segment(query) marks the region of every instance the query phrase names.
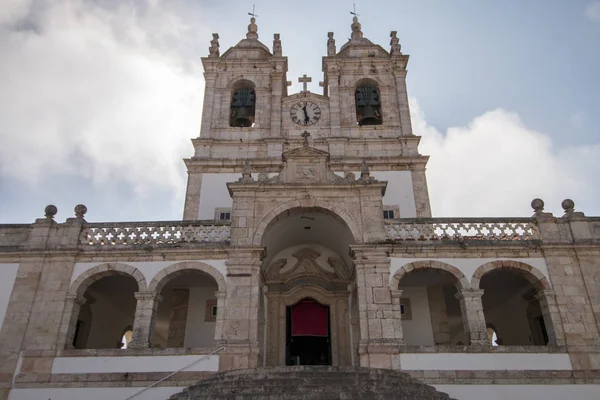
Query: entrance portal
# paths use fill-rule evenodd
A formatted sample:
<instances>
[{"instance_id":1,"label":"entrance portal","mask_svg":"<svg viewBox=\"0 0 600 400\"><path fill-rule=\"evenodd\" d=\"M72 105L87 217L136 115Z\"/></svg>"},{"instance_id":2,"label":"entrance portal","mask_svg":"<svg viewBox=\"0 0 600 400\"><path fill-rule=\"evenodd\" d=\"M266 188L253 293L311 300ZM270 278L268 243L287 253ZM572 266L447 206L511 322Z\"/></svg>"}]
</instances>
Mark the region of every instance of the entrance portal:
<instances>
[{"instance_id":1,"label":"entrance portal","mask_svg":"<svg viewBox=\"0 0 600 400\"><path fill-rule=\"evenodd\" d=\"M286 307L286 365L331 365L331 345L330 322L329 306L322 305L311 299L305 299L292 306Z\"/></svg>"}]
</instances>

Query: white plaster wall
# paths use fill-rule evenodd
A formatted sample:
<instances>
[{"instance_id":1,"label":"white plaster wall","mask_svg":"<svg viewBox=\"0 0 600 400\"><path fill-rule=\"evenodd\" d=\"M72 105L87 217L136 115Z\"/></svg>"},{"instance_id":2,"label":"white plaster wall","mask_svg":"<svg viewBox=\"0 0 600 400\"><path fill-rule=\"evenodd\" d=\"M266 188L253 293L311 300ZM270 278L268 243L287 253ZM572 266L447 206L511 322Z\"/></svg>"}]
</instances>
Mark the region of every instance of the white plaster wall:
<instances>
[{"instance_id":1,"label":"white plaster wall","mask_svg":"<svg viewBox=\"0 0 600 400\"><path fill-rule=\"evenodd\" d=\"M400 209L400 218L416 218L416 209L411 175L410 171L377 171L372 173L372 176L381 181L389 181L383 201L383 205L398 205ZM357 177L361 175L358 173Z\"/></svg>"},{"instance_id":2,"label":"white plaster wall","mask_svg":"<svg viewBox=\"0 0 600 400\"><path fill-rule=\"evenodd\" d=\"M402 320L402 324L405 343L407 345L423 346L434 345L433 333L430 316L429 306L426 287L408 287L403 289L402 298L409 298L411 302L412 320Z\"/></svg>"},{"instance_id":3,"label":"white plaster wall","mask_svg":"<svg viewBox=\"0 0 600 400\"><path fill-rule=\"evenodd\" d=\"M206 301L210 299L216 299L214 293L216 289L208 288L190 288L188 310L186 324L186 330L185 334L184 347L188 348L195 347L212 347L215 343L215 330L216 322L205 322Z\"/></svg>"},{"instance_id":4,"label":"white plaster wall","mask_svg":"<svg viewBox=\"0 0 600 400\"><path fill-rule=\"evenodd\" d=\"M125 399L140 391L143 388L45 388L38 389L12 389L9 394L8 400L79 400L84 399L88 400ZM143 395L139 396L139 400L165 400L174 394L180 392L185 388L181 387L161 387L147 390Z\"/></svg>"},{"instance_id":5,"label":"white plaster wall","mask_svg":"<svg viewBox=\"0 0 600 400\"><path fill-rule=\"evenodd\" d=\"M511 260L524 263L536 268L550 281L549 275L546 263L544 258L438 258L434 259L414 258L402 258L391 258L390 269L390 282L397 271L403 266L410 263L418 261L437 261L451 265L459 269L468 280L471 281L473 274L480 266L489 262L503 260Z\"/></svg>"},{"instance_id":6,"label":"white plaster wall","mask_svg":"<svg viewBox=\"0 0 600 400\"><path fill-rule=\"evenodd\" d=\"M214 219L214 212L215 208L226 207L232 207L232 199L225 184L229 182L234 182L241 178L241 174L225 173L226 174L210 173L204 173L202 178L198 219L203 220L207 220Z\"/></svg>"},{"instance_id":7,"label":"white plaster wall","mask_svg":"<svg viewBox=\"0 0 600 400\"><path fill-rule=\"evenodd\" d=\"M504 400L508 399L521 400L562 400L566 399L581 400L598 400L600 397L600 385L432 385L438 390L447 393L453 398L461 400Z\"/></svg>"},{"instance_id":8,"label":"white plaster wall","mask_svg":"<svg viewBox=\"0 0 600 400\"><path fill-rule=\"evenodd\" d=\"M403 353L399 355L400 359L400 368L403 370L571 370L572 366L568 354L518 353L473 353L469 354L459 353Z\"/></svg>"},{"instance_id":9,"label":"white plaster wall","mask_svg":"<svg viewBox=\"0 0 600 400\"><path fill-rule=\"evenodd\" d=\"M224 279L226 280L227 270L225 263L226 260L184 260L176 262L170 261L142 262L133 262L123 261L123 263L134 267L140 271L146 280L148 285L156 275L162 270L171 265L186 262L201 262L210 265L220 272ZM106 263L94 262L81 262L75 264L71 280L71 284L84 272L94 267Z\"/></svg>"},{"instance_id":10,"label":"white plaster wall","mask_svg":"<svg viewBox=\"0 0 600 400\"><path fill-rule=\"evenodd\" d=\"M9 302L12 291L16 278L19 264L15 263L2 263L0 266L0 328L1 328Z\"/></svg>"},{"instance_id":11,"label":"white plaster wall","mask_svg":"<svg viewBox=\"0 0 600 400\"><path fill-rule=\"evenodd\" d=\"M76 373L81 374L90 373L163 372L173 372L185 367L204 357L203 355L183 355L179 356L144 356L90 357L58 357L54 359L52 370L52 374L69 373ZM218 371L219 355L211 355L194 365L184 370L186 371Z\"/></svg>"}]
</instances>

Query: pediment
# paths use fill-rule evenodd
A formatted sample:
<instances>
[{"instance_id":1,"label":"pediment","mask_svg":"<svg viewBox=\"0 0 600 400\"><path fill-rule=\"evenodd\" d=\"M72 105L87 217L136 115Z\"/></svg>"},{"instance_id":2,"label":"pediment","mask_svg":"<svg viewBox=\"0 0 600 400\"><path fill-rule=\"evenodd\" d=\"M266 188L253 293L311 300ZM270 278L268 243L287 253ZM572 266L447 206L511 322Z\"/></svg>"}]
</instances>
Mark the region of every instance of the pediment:
<instances>
[{"instance_id":1,"label":"pediment","mask_svg":"<svg viewBox=\"0 0 600 400\"><path fill-rule=\"evenodd\" d=\"M384 49L379 45L374 44L367 39L361 39L359 40L351 40L344 44L337 55L338 57L349 58L362 58L366 57L377 58L390 58L390 53Z\"/></svg>"},{"instance_id":2,"label":"pediment","mask_svg":"<svg viewBox=\"0 0 600 400\"><path fill-rule=\"evenodd\" d=\"M297 157L299 158L302 157L323 157L328 158L330 153L318 149L307 146L303 146L283 153L282 155L284 162Z\"/></svg>"}]
</instances>

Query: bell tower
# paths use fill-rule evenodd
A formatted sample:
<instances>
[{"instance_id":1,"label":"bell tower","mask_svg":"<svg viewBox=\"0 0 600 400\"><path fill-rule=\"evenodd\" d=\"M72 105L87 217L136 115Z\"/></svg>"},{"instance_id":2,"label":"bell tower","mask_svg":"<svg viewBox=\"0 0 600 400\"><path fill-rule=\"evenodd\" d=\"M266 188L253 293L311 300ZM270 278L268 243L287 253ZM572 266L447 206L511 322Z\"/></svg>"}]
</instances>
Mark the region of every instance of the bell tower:
<instances>
[{"instance_id":1,"label":"bell tower","mask_svg":"<svg viewBox=\"0 0 600 400\"><path fill-rule=\"evenodd\" d=\"M259 41L258 29L254 15L250 21L245 39L221 54L219 50L218 34L213 34L208 57L202 58L206 82L200 136L192 140L195 151L193 157L185 160L188 172L188 182L184 215L185 220L234 218L231 208L232 201L225 183L237 181L242 172L249 178L269 177L282 171L285 153L306 145L330 155L329 168L342 176L349 174L359 175L366 167L375 179L388 182L388 190L383 199L384 218L398 218L431 217L425 172L428 157L420 155L417 148L420 138L412 134L406 83L408 56L402 53L396 31L390 33L390 51L364 37L358 17L354 16L351 26L351 38L337 51L333 33L328 33L327 54L322 60L323 77L321 94L311 92L308 87L311 78L305 75L299 78L304 87L300 92L287 95L287 58L283 56L280 35L274 33L272 50Z\"/></svg>"}]
</instances>

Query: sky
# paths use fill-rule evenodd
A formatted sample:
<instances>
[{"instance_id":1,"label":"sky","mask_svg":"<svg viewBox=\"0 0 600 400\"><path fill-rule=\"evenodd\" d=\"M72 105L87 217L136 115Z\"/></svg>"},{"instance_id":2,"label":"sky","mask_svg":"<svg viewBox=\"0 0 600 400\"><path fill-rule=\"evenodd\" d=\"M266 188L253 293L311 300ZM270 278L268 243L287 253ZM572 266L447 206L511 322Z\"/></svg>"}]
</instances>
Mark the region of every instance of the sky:
<instances>
[{"instance_id":1,"label":"sky","mask_svg":"<svg viewBox=\"0 0 600 400\"><path fill-rule=\"evenodd\" d=\"M58 206L58 222L72 216L76 203L88 206L87 221L181 220L185 195L186 173L182 159L194 155L190 139L199 135L204 83L200 58L207 55L212 32L219 32L221 53L245 37L253 2L242 0L1 0L0 5L0 223L29 223L43 216L46 204ZM433 213L435 217L531 216L530 200L538 196L546 201L546 210L562 216L561 200L572 197L576 209L592 216L600 213L600 0L462 0L382 1L356 1L364 36L388 49L390 31L397 30L403 53L411 55L407 79L414 134L422 136L420 152L430 156L427 174ZM305 73L314 78L308 89L320 94L321 58L326 54L327 32L334 32L338 49L350 38L352 1L302 1L255 0L259 39L271 49L273 33L280 33L284 55L289 58L290 95L302 89L296 78Z\"/></svg>"}]
</instances>

